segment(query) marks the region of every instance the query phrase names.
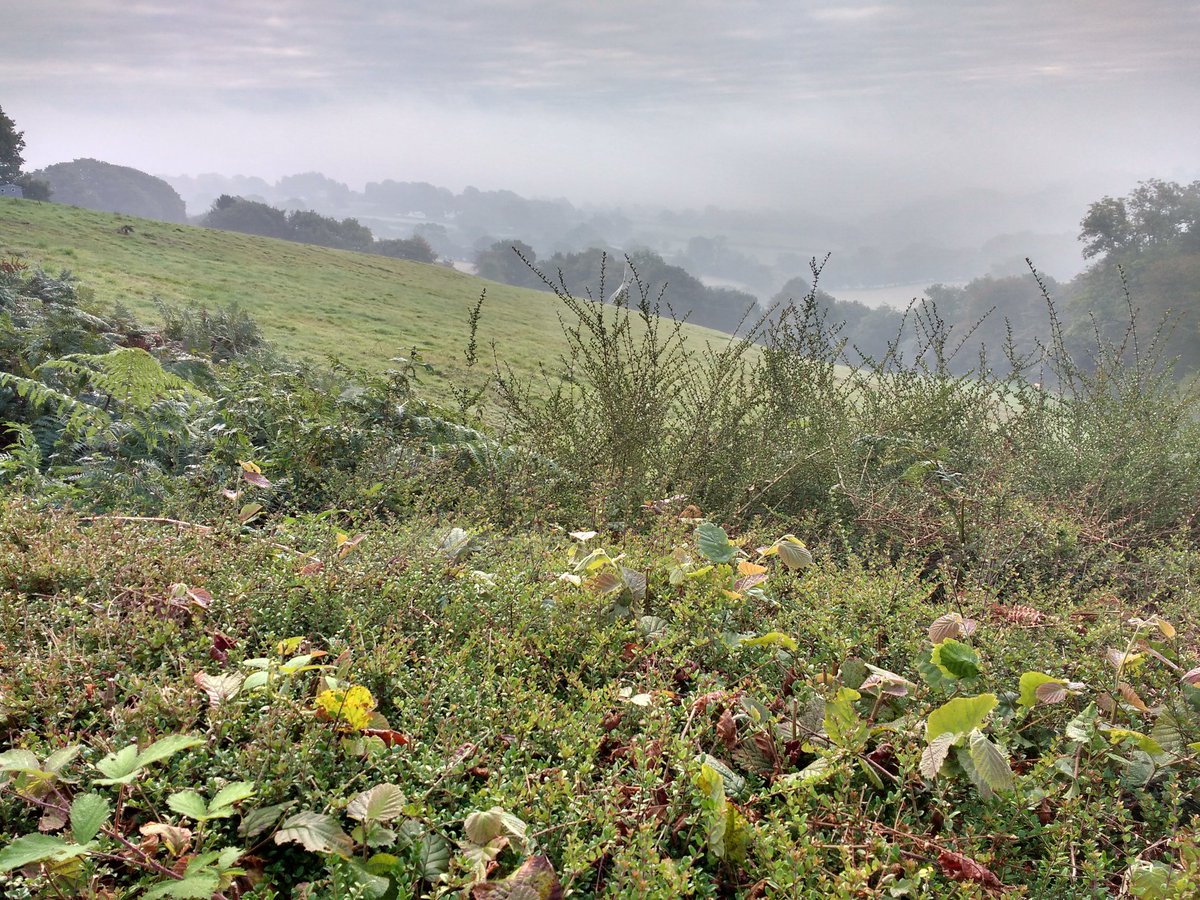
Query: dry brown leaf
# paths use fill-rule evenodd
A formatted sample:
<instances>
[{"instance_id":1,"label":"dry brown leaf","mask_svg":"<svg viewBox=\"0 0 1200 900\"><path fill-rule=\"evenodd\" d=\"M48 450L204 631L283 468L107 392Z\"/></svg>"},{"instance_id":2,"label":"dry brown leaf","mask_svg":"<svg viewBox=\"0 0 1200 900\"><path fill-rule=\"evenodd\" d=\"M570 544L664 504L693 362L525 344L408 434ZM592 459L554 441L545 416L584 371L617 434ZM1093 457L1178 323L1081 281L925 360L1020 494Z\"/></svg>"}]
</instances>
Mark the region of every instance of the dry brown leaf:
<instances>
[{"instance_id":1,"label":"dry brown leaf","mask_svg":"<svg viewBox=\"0 0 1200 900\"><path fill-rule=\"evenodd\" d=\"M732 712L727 708L722 713L718 721L716 728L718 736L725 747L729 750L733 749L737 742L737 727Z\"/></svg>"}]
</instances>

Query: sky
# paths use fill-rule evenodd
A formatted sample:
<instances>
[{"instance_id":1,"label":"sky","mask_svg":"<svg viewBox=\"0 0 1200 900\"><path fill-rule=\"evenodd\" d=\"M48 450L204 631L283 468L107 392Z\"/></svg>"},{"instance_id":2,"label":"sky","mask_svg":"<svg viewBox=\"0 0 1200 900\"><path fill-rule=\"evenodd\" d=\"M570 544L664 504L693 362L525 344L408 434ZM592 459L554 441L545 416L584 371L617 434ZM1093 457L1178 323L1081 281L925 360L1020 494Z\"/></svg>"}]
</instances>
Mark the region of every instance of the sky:
<instances>
[{"instance_id":1,"label":"sky","mask_svg":"<svg viewBox=\"0 0 1200 900\"><path fill-rule=\"evenodd\" d=\"M461 0L0 0L0 105L25 133L27 168L89 156L159 174L241 173L269 179L314 169L359 189L368 180L426 181L459 190L468 185L604 205L870 210L887 208L923 194L981 187L1020 191L1073 181L1122 194L1148 176L1189 181L1200 175L1200 3L1180 0L922 0L855 3L772 0Z\"/></svg>"}]
</instances>

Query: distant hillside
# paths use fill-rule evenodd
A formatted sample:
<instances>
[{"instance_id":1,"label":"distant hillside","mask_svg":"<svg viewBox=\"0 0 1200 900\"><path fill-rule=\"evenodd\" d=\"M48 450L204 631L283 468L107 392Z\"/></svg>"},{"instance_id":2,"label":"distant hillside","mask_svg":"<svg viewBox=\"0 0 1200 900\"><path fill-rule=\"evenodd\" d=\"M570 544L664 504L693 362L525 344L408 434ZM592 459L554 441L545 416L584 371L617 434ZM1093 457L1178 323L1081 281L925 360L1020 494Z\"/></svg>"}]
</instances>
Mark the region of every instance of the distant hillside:
<instances>
[{"instance_id":1,"label":"distant hillside","mask_svg":"<svg viewBox=\"0 0 1200 900\"><path fill-rule=\"evenodd\" d=\"M100 211L121 213L173 223L186 223L185 203L173 187L163 180L133 168L115 165L93 159L77 159L73 161L55 164L33 173L32 177L50 184L53 202Z\"/></svg>"},{"instance_id":2,"label":"distant hillside","mask_svg":"<svg viewBox=\"0 0 1200 900\"><path fill-rule=\"evenodd\" d=\"M285 351L317 360L335 354L347 363L381 369L415 345L434 369L452 376L460 370L469 312L484 288L488 291L479 330L481 357L490 357L492 341L498 358L520 374L533 375L543 362L552 368L564 345L558 319L562 306L553 295L489 282L443 267L203 228L172 224L0 197L0 259L16 254L51 271L66 267L79 273L99 299L120 301L152 319L156 318L155 299L216 305L238 303L258 320L267 336ZM722 333L686 325L687 334L702 340L727 341ZM435 398L449 396L445 381L431 377L427 390Z\"/></svg>"}]
</instances>

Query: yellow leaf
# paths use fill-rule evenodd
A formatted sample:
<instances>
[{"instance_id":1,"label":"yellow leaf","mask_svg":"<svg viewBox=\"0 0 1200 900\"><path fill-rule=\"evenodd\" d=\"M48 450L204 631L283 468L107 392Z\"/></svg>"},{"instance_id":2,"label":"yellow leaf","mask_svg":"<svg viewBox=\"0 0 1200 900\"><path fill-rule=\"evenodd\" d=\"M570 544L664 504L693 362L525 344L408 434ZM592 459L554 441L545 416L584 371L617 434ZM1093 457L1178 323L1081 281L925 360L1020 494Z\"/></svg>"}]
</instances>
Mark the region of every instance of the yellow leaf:
<instances>
[{"instance_id":1,"label":"yellow leaf","mask_svg":"<svg viewBox=\"0 0 1200 900\"><path fill-rule=\"evenodd\" d=\"M744 560L738 563L738 574L742 576L748 576L766 573L769 571L766 567Z\"/></svg>"},{"instance_id":2,"label":"yellow leaf","mask_svg":"<svg viewBox=\"0 0 1200 900\"><path fill-rule=\"evenodd\" d=\"M241 468L246 472L257 474L261 474L261 468L253 462L249 461L239 461Z\"/></svg>"},{"instance_id":3,"label":"yellow leaf","mask_svg":"<svg viewBox=\"0 0 1200 900\"><path fill-rule=\"evenodd\" d=\"M375 706L375 700L367 688L360 685L354 685L346 689L324 690L315 697L314 704L320 717L337 723L339 730L346 731L360 731L368 727L371 721L371 713Z\"/></svg>"},{"instance_id":4,"label":"yellow leaf","mask_svg":"<svg viewBox=\"0 0 1200 900\"><path fill-rule=\"evenodd\" d=\"M305 639L304 636L296 636L287 638L277 643L276 651L279 656L289 656L295 654Z\"/></svg>"}]
</instances>

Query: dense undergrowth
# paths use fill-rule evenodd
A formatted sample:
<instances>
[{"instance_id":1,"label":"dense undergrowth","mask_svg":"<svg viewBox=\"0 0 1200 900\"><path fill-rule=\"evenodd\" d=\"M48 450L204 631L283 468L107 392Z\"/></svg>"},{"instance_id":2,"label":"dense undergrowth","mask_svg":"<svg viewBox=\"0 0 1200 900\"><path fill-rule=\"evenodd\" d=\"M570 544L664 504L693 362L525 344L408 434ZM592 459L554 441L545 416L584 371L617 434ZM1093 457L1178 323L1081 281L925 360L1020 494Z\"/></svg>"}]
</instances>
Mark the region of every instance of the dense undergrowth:
<instances>
[{"instance_id":1,"label":"dense undergrowth","mask_svg":"<svg viewBox=\"0 0 1200 900\"><path fill-rule=\"evenodd\" d=\"M520 383L502 364L455 389L456 411L422 404L417 358L383 374L296 365L264 346L253 322L237 311L167 310L162 331L146 331L122 310L97 308L75 281L6 263L0 273L0 415L4 420L0 553L0 892L12 897L870 896L1190 897L1200 890L1194 819L1200 811L1200 673L1195 628L1200 562L1192 519L1200 493L1195 407L1136 335L1076 362L1050 334L1045 353L1006 376L949 374L957 340L924 308L885 358L849 367L844 346L810 301L786 312L755 347L691 350L635 281L632 304L602 305L560 290L570 352L537 384Z\"/></svg>"}]
</instances>

